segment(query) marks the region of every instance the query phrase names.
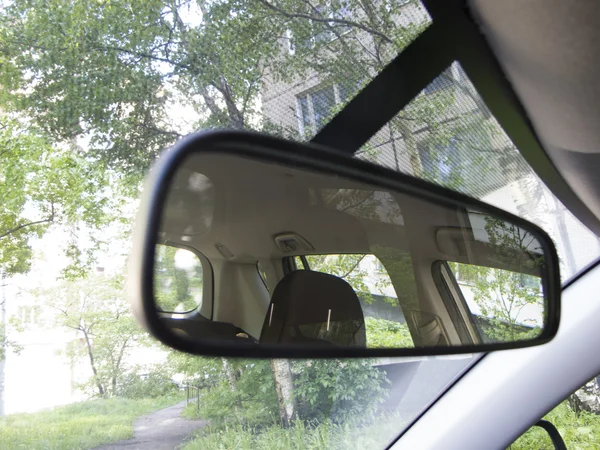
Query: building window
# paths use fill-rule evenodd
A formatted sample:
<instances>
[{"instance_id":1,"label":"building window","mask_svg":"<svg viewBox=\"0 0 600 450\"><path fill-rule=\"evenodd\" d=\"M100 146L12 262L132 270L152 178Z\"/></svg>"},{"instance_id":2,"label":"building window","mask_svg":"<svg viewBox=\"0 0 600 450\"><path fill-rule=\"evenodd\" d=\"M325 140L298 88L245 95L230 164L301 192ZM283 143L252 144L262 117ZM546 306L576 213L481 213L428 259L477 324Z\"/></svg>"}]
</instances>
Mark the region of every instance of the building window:
<instances>
[{"instance_id":1,"label":"building window","mask_svg":"<svg viewBox=\"0 0 600 450\"><path fill-rule=\"evenodd\" d=\"M21 326L25 328L41 325L41 321L40 319L41 313L39 305L20 305L17 310L17 316Z\"/></svg>"},{"instance_id":2,"label":"building window","mask_svg":"<svg viewBox=\"0 0 600 450\"><path fill-rule=\"evenodd\" d=\"M428 179L444 184L449 182L452 176L460 173L461 169L461 165L458 154L457 142L455 138L450 138L446 144L418 145L419 154L424 173Z\"/></svg>"},{"instance_id":3,"label":"building window","mask_svg":"<svg viewBox=\"0 0 600 450\"><path fill-rule=\"evenodd\" d=\"M315 133L327 123L332 117L336 109L340 109L338 105L347 103L350 100L357 94L365 83L364 79L359 79L349 78L332 85L307 92L296 97L296 113L300 133L305 136Z\"/></svg>"},{"instance_id":4,"label":"building window","mask_svg":"<svg viewBox=\"0 0 600 450\"><path fill-rule=\"evenodd\" d=\"M337 86L333 85L297 97L297 114L299 122L299 131L304 135L310 134L315 132L326 124L333 112L334 107L341 102Z\"/></svg>"}]
</instances>

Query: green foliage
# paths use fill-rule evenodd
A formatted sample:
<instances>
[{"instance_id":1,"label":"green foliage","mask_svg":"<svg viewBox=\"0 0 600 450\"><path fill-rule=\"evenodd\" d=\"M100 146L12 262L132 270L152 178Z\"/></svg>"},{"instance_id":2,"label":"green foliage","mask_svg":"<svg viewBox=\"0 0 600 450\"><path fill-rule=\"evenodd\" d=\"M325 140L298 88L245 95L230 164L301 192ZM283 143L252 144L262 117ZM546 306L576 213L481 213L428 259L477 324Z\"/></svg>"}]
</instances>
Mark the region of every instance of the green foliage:
<instances>
[{"instance_id":1,"label":"green foliage","mask_svg":"<svg viewBox=\"0 0 600 450\"><path fill-rule=\"evenodd\" d=\"M123 289L124 283L123 276L90 275L86 278L74 281L66 281L54 288L39 291L37 294L51 313L47 316L56 325L77 331L78 339L72 341L68 348L68 356L74 360L81 360L86 362L92 373L90 380L81 386L84 390L99 396L116 395L121 378L126 370L125 361L136 347L150 344L149 337L132 316L130 306L124 295Z\"/></svg>"},{"instance_id":2,"label":"green foliage","mask_svg":"<svg viewBox=\"0 0 600 450\"><path fill-rule=\"evenodd\" d=\"M316 8L308 3L291 0L223 0L216 2L159 1L113 0L108 3L85 1L74 6L61 1L15 0L0 14L0 36L4 73L0 81L5 107L27 114L55 142L65 142L77 136L89 136L90 153L124 174L139 176L160 151L192 129L218 127L262 129L281 134L298 136L297 130L288 130L268 116L262 117L260 88L282 82L291 84L317 75L323 86L339 85L340 99L344 104L431 22L424 10L416 1L408 8L400 8L393 0L373 3L331 1ZM416 130L428 129L427 145L434 168L449 157L443 150L451 140L476 124L480 128L490 122L485 105L478 101L468 80L446 76L446 88L419 97L390 122L391 141L403 139L414 173L458 188L468 182L457 170L448 180L446 174L424 169L419 161ZM491 168L488 160L496 155L489 142L470 133L463 141L465 148L481 150L488 162L483 164L475 158L463 158L461 168L478 164L482 170ZM186 128L170 114L176 105L185 105L195 113ZM468 113L455 100L459 94L483 110L479 113ZM331 117L342 105L337 105L323 119ZM317 130L307 130L305 139Z\"/></svg>"},{"instance_id":3,"label":"green foliage","mask_svg":"<svg viewBox=\"0 0 600 450\"><path fill-rule=\"evenodd\" d=\"M542 311L541 284L538 277L537 284L540 288L523 286L523 274L506 270L486 268L479 268L479 276L473 287L475 299L488 323L483 330L486 336L491 342L524 340L534 338L540 333L541 329L533 323L527 324L528 320L520 317L521 310L529 305L539 305Z\"/></svg>"},{"instance_id":4,"label":"green foliage","mask_svg":"<svg viewBox=\"0 0 600 450\"><path fill-rule=\"evenodd\" d=\"M166 364L173 373L183 375L183 384L189 384L199 387L203 389L212 387L219 383L224 377L223 363L221 358L201 357L173 350L168 353Z\"/></svg>"},{"instance_id":5,"label":"green foliage","mask_svg":"<svg viewBox=\"0 0 600 450\"><path fill-rule=\"evenodd\" d=\"M343 423L349 420L362 420L367 421L372 418L378 406L385 398L387 393L386 386L389 382L381 370L372 366L372 360L309 360L307 361L296 361L293 366L294 378L294 392L298 405L298 417L303 420L320 422L326 420L330 420L334 423Z\"/></svg>"},{"instance_id":6,"label":"green foliage","mask_svg":"<svg viewBox=\"0 0 600 450\"><path fill-rule=\"evenodd\" d=\"M197 256L190 251L171 246L157 245L154 270L155 275L154 280L156 304L162 311L171 312L187 312L193 310L202 302L203 288L203 272L202 265ZM187 260L181 262L182 257Z\"/></svg>"},{"instance_id":7,"label":"green foliage","mask_svg":"<svg viewBox=\"0 0 600 450\"><path fill-rule=\"evenodd\" d=\"M595 414L584 411L577 413L572 410L569 405L567 399L555 408L547 415L544 418L554 424L563 438L568 449L579 450L597 448L600 437L600 415ZM554 448L550 441L546 432L538 427L532 427L512 444L509 448L511 450L537 450L548 449L550 450Z\"/></svg>"},{"instance_id":8,"label":"green foliage","mask_svg":"<svg viewBox=\"0 0 600 450\"><path fill-rule=\"evenodd\" d=\"M195 439L184 446L183 450L191 450L200 449L204 450L221 449L261 450L314 449L350 449L385 448L405 422L399 417L393 416L380 417L377 421L366 426L352 421L342 424L335 424L327 421L311 426L301 421L295 421L291 427L285 428L274 426L258 429L244 428L240 426L229 426L219 429L208 427L200 431Z\"/></svg>"},{"instance_id":9,"label":"green foliage","mask_svg":"<svg viewBox=\"0 0 600 450\"><path fill-rule=\"evenodd\" d=\"M366 329L367 347L374 348L410 348L414 347L413 340L407 325L394 321L365 317Z\"/></svg>"},{"instance_id":10,"label":"green foliage","mask_svg":"<svg viewBox=\"0 0 600 450\"><path fill-rule=\"evenodd\" d=\"M10 212L0 218L0 231L10 238L0 238L0 265L14 273L27 271L31 259L28 238L41 235L56 216L76 229L78 220L95 227L107 222L108 199L121 190L136 196L139 179L160 151L192 129L216 127L252 128L299 137L296 130L289 131L261 115L260 87L276 81L295 82L314 74L325 84L343 85L349 99L429 24L425 14L398 27L404 13L394 2L329 2L320 9L290 0L226 0L196 3L201 11L192 12L188 1L125 0L65 2L60 0L13 0L0 13L0 111L17 116L21 124L33 125L23 134L11 131L3 138L6 148L18 137L16 157L1 167L0 199L9 198ZM122 363L136 345L144 345L145 336L133 322L120 292L112 284L88 279L45 294L57 312L57 323L78 331L82 340L71 345L70 356L88 360L93 372L91 386L99 396L125 392L137 397L141 389L136 373L128 373ZM262 426L279 420L273 377L267 361L231 361L229 371L221 359L193 359L175 355L170 360L191 381L200 383L206 391L201 412L221 427L231 423ZM335 424L357 416L370 417L385 394L385 376L367 361L301 361L293 363L294 393L300 419L332 420ZM426 145L434 162L443 162L447 155L437 151L471 125L491 122L480 114L467 114L454 108L458 90L470 96L468 84L454 80L453 89L419 97L389 124L392 140L401 139L410 158L412 174L457 187L466 182L455 173L447 180L440 171L422 167L415 130L428 129ZM312 261L327 271L346 278L357 291L368 292L359 266L361 255L348 255L337 261ZM81 277L94 252L71 241L66 250L76 263L66 274ZM169 275L182 280L164 301L172 310L182 297L189 302L189 282L173 272ZM387 324L370 322L380 343L400 338L404 332ZM345 206L365 216L373 215L373 205L352 206L361 199L358 192L348 197ZM187 127L171 113L183 105L194 112ZM412 274L405 262L382 258L387 268ZM409 286L400 288L402 306L417 302ZM24 213L28 204L34 204L41 221ZM296 52L282 52L282 41L290 41ZM371 145L366 153L373 158L377 146ZM325 434L314 432L316 443ZM479 147L481 139L468 144ZM85 140L85 148L74 144ZM148 388L156 389L153 378ZM102 190L110 182L111 190Z\"/></svg>"},{"instance_id":11,"label":"green foliage","mask_svg":"<svg viewBox=\"0 0 600 450\"><path fill-rule=\"evenodd\" d=\"M383 448L403 425L404 421L401 417L391 416L382 416L373 422L366 424L348 420L342 424L335 424L327 420L308 425L302 421L297 421L287 429L277 425L258 428L250 428L232 424L220 428L210 427L199 431L196 438L184 447L185 450L234 448L247 449L270 449L306 448L310 449L335 448L343 449L350 448ZM556 426L569 449L587 449L596 448L600 433L600 415L585 412L575 413L569 406L568 401L564 401L544 417ZM551 443L546 432L537 427L532 427L510 446L510 450L550 450L554 448Z\"/></svg>"},{"instance_id":12,"label":"green foliage","mask_svg":"<svg viewBox=\"0 0 600 450\"><path fill-rule=\"evenodd\" d=\"M65 141L75 136L88 135L92 152L120 172L139 176L162 149L173 143L184 132L168 114L170 105L186 103L198 112L194 127L231 126L242 129L257 111L255 101L264 69L261 64L265 55L273 55L277 47L277 28L266 17L258 18L255 3L236 0L200 3L200 10L190 14L202 15L203 21L191 20L187 1L127 0L104 2L84 1L74 6L61 1L47 2L17 0L5 8L0 19L0 37L7 74L0 81L0 85L6 86L11 107L32 112L33 118L55 141Z\"/></svg>"},{"instance_id":13,"label":"green foliage","mask_svg":"<svg viewBox=\"0 0 600 450\"><path fill-rule=\"evenodd\" d=\"M297 407L296 416L298 420L312 423L329 420L333 423L342 423L349 420L369 420L386 397L388 381L381 370L371 365L371 361L363 360L300 360L292 362L293 396ZM240 424L246 427L259 427L271 425L280 421L276 391L269 360L229 360L234 372L235 380L229 379L222 360L196 357L197 361L195 370L200 369L207 377L199 376L196 384L202 387L199 413L195 411L195 406L189 404L186 415L210 420L213 427L234 426Z\"/></svg>"},{"instance_id":14,"label":"green foliage","mask_svg":"<svg viewBox=\"0 0 600 450\"><path fill-rule=\"evenodd\" d=\"M181 397L162 397L158 398L133 400L127 399L102 399L83 402L30 414L16 414L0 418L0 447L6 449L57 450L94 448L99 445L131 438L133 434L132 423L137 417L174 404L179 401Z\"/></svg>"},{"instance_id":15,"label":"green foliage","mask_svg":"<svg viewBox=\"0 0 600 450\"><path fill-rule=\"evenodd\" d=\"M276 423L279 419L276 393L270 366L269 360L232 360L228 362L233 366L235 381L227 379L227 374L222 360L216 360L222 362L218 367L220 376L209 384L202 392L199 411L197 417L209 420L214 427L239 424L252 427ZM187 415L193 414L194 405L189 405Z\"/></svg>"},{"instance_id":16,"label":"green foliage","mask_svg":"<svg viewBox=\"0 0 600 450\"><path fill-rule=\"evenodd\" d=\"M121 375L116 392L116 396L124 398L137 399L154 398L180 395L179 390L179 386L172 380L172 372L169 367L161 366L146 367L140 366L135 366Z\"/></svg>"},{"instance_id":17,"label":"green foliage","mask_svg":"<svg viewBox=\"0 0 600 450\"><path fill-rule=\"evenodd\" d=\"M110 199L105 190L108 179L104 173L88 161L76 155L71 145L61 149L52 145L41 132L31 127L24 127L17 121L0 114L0 199L3 207L0 213L0 270L4 270L8 275L27 272L30 267L32 255L29 239L42 236L52 225L70 226L81 222L91 229L97 229L112 220L107 208L117 202ZM85 265L82 255L76 252L69 254L67 248L66 252L75 267Z\"/></svg>"},{"instance_id":18,"label":"green foliage","mask_svg":"<svg viewBox=\"0 0 600 450\"><path fill-rule=\"evenodd\" d=\"M374 270L365 267L363 263L371 255L363 254L331 254L327 255L306 255L311 270L331 274L343 279L349 283L356 292L360 292L364 299L368 301L372 300L370 294L373 289L378 293L382 293L384 289L390 285L390 281L388 276L377 278L372 276ZM375 282L375 286L368 286L367 281ZM302 267L300 262L299 267Z\"/></svg>"},{"instance_id":19,"label":"green foliage","mask_svg":"<svg viewBox=\"0 0 600 450\"><path fill-rule=\"evenodd\" d=\"M533 338L540 334L542 322L538 320L544 316L544 299L541 278L530 274L539 270L544 264L543 257L532 259L533 251L540 252L539 244L534 236L513 224L486 215L485 227L489 240L489 245L493 252L488 262L491 266L508 267L516 270L509 270L459 263L449 263L451 270L463 280L469 280L475 301L485 322L480 328L483 338L491 342L524 340ZM532 316L532 312L541 315L537 320Z\"/></svg>"}]
</instances>

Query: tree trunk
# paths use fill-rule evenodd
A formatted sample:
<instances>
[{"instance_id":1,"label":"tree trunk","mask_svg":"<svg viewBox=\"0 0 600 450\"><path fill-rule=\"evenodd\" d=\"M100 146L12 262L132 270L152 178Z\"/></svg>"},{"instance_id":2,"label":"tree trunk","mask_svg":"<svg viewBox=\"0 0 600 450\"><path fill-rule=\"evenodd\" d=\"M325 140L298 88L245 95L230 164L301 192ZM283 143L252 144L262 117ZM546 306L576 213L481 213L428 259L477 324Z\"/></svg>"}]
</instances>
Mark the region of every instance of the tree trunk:
<instances>
[{"instance_id":1,"label":"tree trunk","mask_svg":"<svg viewBox=\"0 0 600 450\"><path fill-rule=\"evenodd\" d=\"M119 355L114 365L111 383L112 385L112 395L116 397L117 391L117 380L120 368L121 362L128 344L129 338L127 338L123 343L120 350Z\"/></svg>"},{"instance_id":2,"label":"tree trunk","mask_svg":"<svg viewBox=\"0 0 600 450\"><path fill-rule=\"evenodd\" d=\"M104 388L100 382L98 378L97 372L93 355L91 343L88 335L85 329L81 330L84 335L88 352L89 359L98 391L100 396L105 397L105 392Z\"/></svg>"},{"instance_id":3,"label":"tree trunk","mask_svg":"<svg viewBox=\"0 0 600 450\"><path fill-rule=\"evenodd\" d=\"M423 178L423 169L415 137L409 125L402 119L394 119L394 124L400 133L403 139L405 148L408 154L412 170L412 175L418 178Z\"/></svg>"},{"instance_id":4,"label":"tree trunk","mask_svg":"<svg viewBox=\"0 0 600 450\"><path fill-rule=\"evenodd\" d=\"M280 359L274 359L270 362L273 375L278 402L280 417L284 426L287 427L291 425L295 417L296 409L296 404L293 395L293 386L291 369L289 361Z\"/></svg>"},{"instance_id":5,"label":"tree trunk","mask_svg":"<svg viewBox=\"0 0 600 450\"><path fill-rule=\"evenodd\" d=\"M596 414L600 414L600 388L595 379L594 379L587 383L569 397L569 403L573 410L577 413L584 411L590 412Z\"/></svg>"},{"instance_id":6,"label":"tree trunk","mask_svg":"<svg viewBox=\"0 0 600 450\"><path fill-rule=\"evenodd\" d=\"M237 379L235 375L235 372L231 364L226 358L222 358L223 367L227 377L230 387L234 393L237 389L236 385Z\"/></svg>"},{"instance_id":7,"label":"tree trunk","mask_svg":"<svg viewBox=\"0 0 600 450\"><path fill-rule=\"evenodd\" d=\"M231 391L237 395L238 391L237 386L237 378L234 369L228 359L222 357L222 362L223 366ZM236 416L240 417L243 424L244 420L240 415L242 408L242 406L238 397L235 404L235 410Z\"/></svg>"}]
</instances>

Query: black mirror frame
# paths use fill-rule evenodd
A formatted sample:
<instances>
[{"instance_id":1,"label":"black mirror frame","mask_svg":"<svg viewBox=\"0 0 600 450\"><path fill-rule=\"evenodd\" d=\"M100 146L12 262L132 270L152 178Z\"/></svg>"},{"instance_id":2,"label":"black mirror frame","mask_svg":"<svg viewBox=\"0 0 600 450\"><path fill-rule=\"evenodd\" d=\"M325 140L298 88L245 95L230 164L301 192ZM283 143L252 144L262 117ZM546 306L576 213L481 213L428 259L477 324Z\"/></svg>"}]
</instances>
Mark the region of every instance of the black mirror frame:
<instances>
[{"instance_id":1,"label":"black mirror frame","mask_svg":"<svg viewBox=\"0 0 600 450\"><path fill-rule=\"evenodd\" d=\"M193 134L183 139L162 154L148 176L136 220L132 251L129 262L128 291L134 314L140 323L158 340L175 349L196 355L256 358L348 358L426 356L476 353L535 346L549 342L556 334L559 326L561 289L558 257L552 240L542 229L516 216L467 196L414 177L345 155L330 149L312 144L300 143L247 131L210 131ZM240 345L234 341L228 343L209 340L192 341L174 334L164 323L156 310L153 293L153 276L156 238L161 214L161 206L164 202L171 179L182 161L191 154L203 152L244 156L349 178L361 182L409 194L449 206L459 206L487 212L530 230L543 246L545 260L550 270L543 284L543 291L547 296L549 307L546 316L546 325L540 336L533 340L510 343L471 345L460 347L423 347L400 349L344 347L323 347L303 348L281 345Z\"/></svg>"}]
</instances>

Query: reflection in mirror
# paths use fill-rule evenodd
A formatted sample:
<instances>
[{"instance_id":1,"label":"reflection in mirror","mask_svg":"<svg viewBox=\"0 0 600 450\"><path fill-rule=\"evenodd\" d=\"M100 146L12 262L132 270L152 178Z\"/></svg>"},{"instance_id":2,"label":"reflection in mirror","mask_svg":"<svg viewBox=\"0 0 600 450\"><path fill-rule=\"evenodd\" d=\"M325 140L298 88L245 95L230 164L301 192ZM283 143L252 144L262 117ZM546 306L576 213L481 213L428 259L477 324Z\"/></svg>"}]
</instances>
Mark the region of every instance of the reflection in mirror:
<instances>
[{"instance_id":1,"label":"reflection in mirror","mask_svg":"<svg viewBox=\"0 0 600 450\"><path fill-rule=\"evenodd\" d=\"M307 255L304 259L297 256L294 259L297 268L331 274L344 280L349 283L359 299L365 322L366 348L407 348L414 347L411 335L390 278L383 264L376 256L369 254L334 254L332 255Z\"/></svg>"},{"instance_id":2,"label":"reflection in mirror","mask_svg":"<svg viewBox=\"0 0 600 450\"><path fill-rule=\"evenodd\" d=\"M481 338L486 342L525 340L535 338L541 331L544 321L544 302L540 277L507 270L457 263L450 263L449 265L456 278L462 294L473 317Z\"/></svg>"},{"instance_id":3,"label":"reflection in mirror","mask_svg":"<svg viewBox=\"0 0 600 450\"><path fill-rule=\"evenodd\" d=\"M185 313L194 310L202 305L203 289L203 275L201 262L196 254L189 250L167 245L157 244L156 248L154 270L154 288L157 307L163 312Z\"/></svg>"},{"instance_id":4,"label":"reflection in mirror","mask_svg":"<svg viewBox=\"0 0 600 450\"><path fill-rule=\"evenodd\" d=\"M449 203L440 203L401 191L387 189L319 172L220 153L200 153L189 155L176 174L166 199L158 230L154 285L157 309L172 312L162 320L203 339L238 341L240 345L349 346L368 348L423 348L521 342L538 338L547 326L548 302L543 288L548 269L541 244L533 230L490 214ZM202 301L202 265L195 253L202 254L210 263L213 282L212 321L195 314Z\"/></svg>"}]
</instances>

